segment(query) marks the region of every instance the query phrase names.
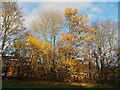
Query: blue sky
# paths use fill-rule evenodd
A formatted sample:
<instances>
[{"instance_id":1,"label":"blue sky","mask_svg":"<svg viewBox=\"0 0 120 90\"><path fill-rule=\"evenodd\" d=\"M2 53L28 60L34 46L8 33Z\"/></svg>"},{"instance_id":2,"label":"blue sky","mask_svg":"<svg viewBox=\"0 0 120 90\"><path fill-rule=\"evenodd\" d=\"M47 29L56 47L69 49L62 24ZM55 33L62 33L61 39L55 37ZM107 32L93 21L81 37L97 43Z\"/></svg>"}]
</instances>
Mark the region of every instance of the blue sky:
<instances>
[{"instance_id":1,"label":"blue sky","mask_svg":"<svg viewBox=\"0 0 120 90\"><path fill-rule=\"evenodd\" d=\"M26 2L118 2L120 0L56 0L58 1L54 0L19 0L17 1Z\"/></svg>"},{"instance_id":2,"label":"blue sky","mask_svg":"<svg viewBox=\"0 0 120 90\"><path fill-rule=\"evenodd\" d=\"M99 21L103 21L107 19L116 20L118 20L118 2L63 2L65 3L61 2L21 2L22 8L23 6L24 15L26 19L26 24L30 24L28 23L35 19L38 15L40 15L41 12L42 14L42 10L58 10L62 13L64 13L64 10L68 7L70 7L77 8L80 14L81 13L83 15L87 14L89 17L89 22L91 23L98 20ZM116 1L118 0L114 0Z\"/></svg>"}]
</instances>

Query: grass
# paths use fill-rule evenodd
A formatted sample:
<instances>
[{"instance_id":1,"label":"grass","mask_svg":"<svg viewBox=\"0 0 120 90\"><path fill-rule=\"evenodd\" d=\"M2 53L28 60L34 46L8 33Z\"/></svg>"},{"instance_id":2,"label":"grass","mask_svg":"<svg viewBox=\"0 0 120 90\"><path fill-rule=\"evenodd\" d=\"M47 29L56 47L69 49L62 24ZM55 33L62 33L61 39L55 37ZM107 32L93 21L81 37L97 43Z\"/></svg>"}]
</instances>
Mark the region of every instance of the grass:
<instances>
[{"instance_id":1,"label":"grass","mask_svg":"<svg viewBox=\"0 0 120 90\"><path fill-rule=\"evenodd\" d=\"M10 82L3 81L2 87L3 89L16 88L111 88L113 90L119 90L120 88L116 88L111 86L105 85L97 85L93 84L81 83L65 83L51 82L34 82L30 81L32 82L21 81L17 82L19 81L8 81Z\"/></svg>"},{"instance_id":2,"label":"grass","mask_svg":"<svg viewBox=\"0 0 120 90\"><path fill-rule=\"evenodd\" d=\"M41 83L36 82L38 83L34 82L21 82L17 83L3 83L3 88L83 88L83 86L80 86L67 84L53 83L46 83L48 82L44 83L40 82Z\"/></svg>"}]
</instances>

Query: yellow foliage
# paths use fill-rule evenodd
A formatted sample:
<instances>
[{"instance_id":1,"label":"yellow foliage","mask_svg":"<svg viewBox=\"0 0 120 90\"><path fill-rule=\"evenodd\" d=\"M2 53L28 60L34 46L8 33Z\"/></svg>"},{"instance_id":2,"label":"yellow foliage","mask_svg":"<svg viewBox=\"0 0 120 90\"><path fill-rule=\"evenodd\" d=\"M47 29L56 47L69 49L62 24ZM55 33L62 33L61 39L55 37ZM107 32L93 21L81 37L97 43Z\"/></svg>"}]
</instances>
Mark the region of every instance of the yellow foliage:
<instances>
[{"instance_id":1,"label":"yellow foliage","mask_svg":"<svg viewBox=\"0 0 120 90\"><path fill-rule=\"evenodd\" d=\"M68 21L68 24L71 26L74 24L70 21Z\"/></svg>"},{"instance_id":2,"label":"yellow foliage","mask_svg":"<svg viewBox=\"0 0 120 90\"><path fill-rule=\"evenodd\" d=\"M94 40L94 36L92 36L90 37L85 39L88 41Z\"/></svg>"},{"instance_id":3,"label":"yellow foliage","mask_svg":"<svg viewBox=\"0 0 120 90\"><path fill-rule=\"evenodd\" d=\"M46 42L45 43L41 41L36 37L32 36L28 36L27 39L27 45L33 46L35 49L40 49L40 50L45 52L43 53L47 53L48 50L52 49L52 45L51 47L50 43Z\"/></svg>"},{"instance_id":4,"label":"yellow foliage","mask_svg":"<svg viewBox=\"0 0 120 90\"><path fill-rule=\"evenodd\" d=\"M15 40L14 43L15 48L16 47L20 47L21 46L21 42L19 40Z\"/></svg>"},{"instance_id":5,"label":"yellow foliage","mask_svg":"<svg viewBox=\"0 0 120 90\"><path fill-rule=\"evenodd\" d=\"M86 14L82 19L83 24L84 23L88 22L88 16Z\"/></svg>"},{"instance_id":6,"label":"yellow foliage","mask_svg":"<svg viewBox=\"0 0 120 90\"><path fill-rule=\"evenodd\" d=\"M60 41L61 42L67 42L67 44L71 43L75 40L73 40L73 35L68 33L64 35L63 35Z\"/></svg>"},{"instance_id":7,"label":"yellow foliage","mask_svg":"<svg viewBox=\"0 0 120 90\"><path fill-rule=\"evenodd\" d=\"M77 9L72 9L71 7L67 7L69 8L66 8L64 15L64 16L71 15L75 15L73 14L77 13Z\"/></svg>"},{"instance_id":8,"label":"yellow foliage","mask_svg":"<svg viewBox=\"0 0 120 90\"><path fill-rule=\"evenodd\" d=\"M92 61L92 58L85 58L87 59L85 60Z\"/></svg>"}]
</instances>

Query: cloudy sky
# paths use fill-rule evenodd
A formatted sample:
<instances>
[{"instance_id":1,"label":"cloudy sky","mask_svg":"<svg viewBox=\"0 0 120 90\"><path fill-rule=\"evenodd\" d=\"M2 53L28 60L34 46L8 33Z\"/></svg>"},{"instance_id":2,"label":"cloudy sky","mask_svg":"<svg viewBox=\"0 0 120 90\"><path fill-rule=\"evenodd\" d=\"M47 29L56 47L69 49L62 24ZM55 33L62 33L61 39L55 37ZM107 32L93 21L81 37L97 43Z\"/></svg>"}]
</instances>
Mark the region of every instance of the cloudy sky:
<instances>
[{"instance_id":1,"label":"cloudy sky","mask_svg":"<svg viewBox=\"0 0 120 90\"><path fill-rule=\"evenodd\" d=\"M39 15L44 10L58 10L63 13L64 13L64 10L68 7L77 8L79 12L83 15L87 14L89 17L89 22L93 22L99 20L97 21L102 21L106 19L108 19L117 20L118 18L118 0L69 0L69 3L68 0L17 0L20 1L22 8L23 6L24 15L26 19L26 22L25 22L28 26L29 22L30 22L36 18L38 14Z\"/></svg>"}]
</instances>

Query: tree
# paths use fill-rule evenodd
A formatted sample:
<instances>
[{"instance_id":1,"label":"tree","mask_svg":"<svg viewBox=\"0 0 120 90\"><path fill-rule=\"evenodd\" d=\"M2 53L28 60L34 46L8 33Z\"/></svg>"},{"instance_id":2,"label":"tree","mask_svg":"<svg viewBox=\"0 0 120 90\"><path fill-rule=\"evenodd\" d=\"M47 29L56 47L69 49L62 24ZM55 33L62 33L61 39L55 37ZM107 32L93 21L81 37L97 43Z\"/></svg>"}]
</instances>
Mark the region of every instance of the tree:
<instances>
[{"instance_id":1,"label":"tree","mask_svg":"<svg viewBox=\"0 0 120 90\"><path fill-rule=\"evenodd\" d=\"M14 42L14 50L15 48L14 56L18 58L19 63L17 64L19 64L17 68L19 69L17 69L18 71L18 76L19 76L23 77L21 76L33 77L40 78L40 76L42 77L49 78L46 76L50 76L46 74L50 73L49 72L49 70L51 66L51 61L53 57L52 56L51 52L53 48L52 45L47 42L43 42L38 38L35 36L28 34L27 33L23 39L16 39ZM33 74L34 72L34 76Z\"/></svg>"},{"instance_id":2,"label":"tree","mask_svg":"<svg viewBox=\"0 0 120 90\"><path fill-rule=\"evenodd\" d=\"M23 32L23 23L24 19L23 17L22 8L19 8L18 4L16 3L18 2L13 2L5 1L7 2L2 1L1 4L1 8L2 6L1 11L2 13L1 18L1 22L2 20L1 25L0 37L2 42L2 46L1 48L3 52L3 53L12 45L13 41L13 39L14 39L19 36L20 33Z\"/></svg>"},{"instance_id":3,"label":"tree","mask_svg":"<svg viewBox=\"0 0 120 90\"><path fill-rule=\"evenodd\" d=\"M94 40L94 28L90 27L87 23L88 22L87 17L87 15L83 16L76 10L78 9L67 8L64 13L66 21L68 26L68 30L69 30L67 34L63 34L62 38L60 40L58 45L59 47L59 51L61 52L60 55L61 59L63 59L63 61L67 63L71 62L71 63L75 61L78 58L80 58L80 61L83 62L82 65L83 67L87 62L91 63L92 59L89 55L92 45L92 44ZM77 70L77 69L73 68L73 66L78 67L75 65L81 65L81 63L80 62L76 62L73 64L68 64L69 68L67 69L70 69L70 74L71 72L70 76L75 75L75 74ZM82 70L81 70L82 73L84 71ZM78 69L79 72L80 74L80 72ZM88 65L90 65L89 63Z\"/></svg>"},{"instance_id":4,"label":"tree","mask_svg":"<svg viewBox=\"0 0 120 90\"><path fill-rule=\"evenodd\" d=\"M57 36L61 29L63 25L63 20L64 22L62 14L60 12L56 11L46 11L39 15L40 16L36 19L38 20L36 20L31 23L31 27L32 29L37 31L40 32L40 33L43 37L46 42L50 42L52 45L56 46L56 42Z\"/></svg>"},{"instance_id":5,"label":"tree","mask_svg":"<svg viewBox=\"0 0 120 90\"><path fill-rule=\"evenodd\" d=\"M93 54L96 63L97 71L99 75L101 83L102 81L103 83L103 80L107 82L110 77L114 77L114 74L116 65L118 65L117 50L117 39L118 41L117 34L117 23L114 21L106 20L106 21L99 23L95 24L94 27L96 31L95 34L95 41L93 49L94 55Z\"/></svg>"},{"instance_id":6,"label":"tree","mask_svg":"<svg viewBox=\"0 0 120 90\"><path fill-rule=\"evenodd\" d=\"M54 46L54 47L51 52L52 54L52 58L49 58L53 61L52 62L51 72L54 72L50 74L55 74L50 76L54 76L50 78L54 78L51 80L54 80L56 76L55 73L56 75L56 69L55 71L56 66L55 64L56 60L55 62L56 58L56 52L55 54L56 47L55 49L56 45L56 42L58 38L58 34L61 30L63 26L64 19L62 14L60 12L56 11L44 11L46 12L41 12L43 13L39 15L38 19L32 22L31 27L32 29L37 31L40 32L40 36L42 36L45 42L49 43Z\"/></svg>"},{"instance_id":7,"label":"tree","mask_svg":"<svg viewBox=\"0 0 120 90\"><path fill-rule=\"evenodd\" d=\"M65 11L65 15L67 23L68 23L69 33L72 34L72 38L70 39L74 40L73 45L72 45L75 49L79 48L79 49L83 47L85 47L82 49L86 50L84 49L89 47L87 46L91 46L92 41L94 40L94 35L93 37L94 33L94 28L90 27L87 23L88 22L88 18L87 15L83 16L82 15L78 13L77 9L67 8Z\"/></svg>"}]
</instances>

